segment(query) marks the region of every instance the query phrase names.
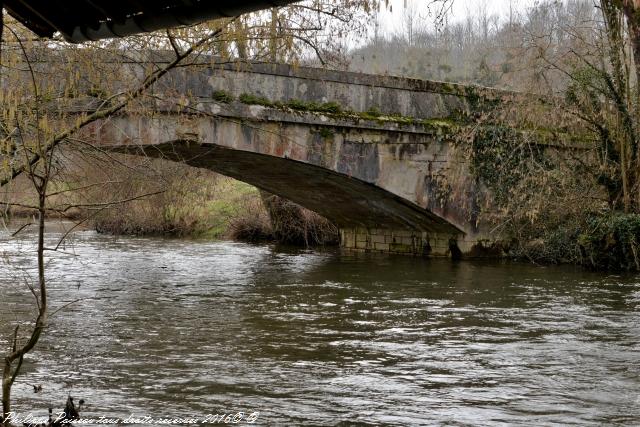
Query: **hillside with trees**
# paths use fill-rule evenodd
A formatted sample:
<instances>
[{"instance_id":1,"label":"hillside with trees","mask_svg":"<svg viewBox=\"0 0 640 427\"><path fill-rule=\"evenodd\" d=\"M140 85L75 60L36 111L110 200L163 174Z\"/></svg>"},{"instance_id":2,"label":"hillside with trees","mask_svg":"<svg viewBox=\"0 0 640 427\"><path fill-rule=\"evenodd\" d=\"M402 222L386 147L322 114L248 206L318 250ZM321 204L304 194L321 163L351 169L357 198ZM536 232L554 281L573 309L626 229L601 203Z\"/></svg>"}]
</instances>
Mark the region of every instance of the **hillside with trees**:
<instances>
[{"instance_id":1,"label":"hillside with trees","mask_svg":"<svg viewBox=\"0 0 640 427\"><path fill-rule=\"evenodd\" d=\"M492 189L479 201L484 214L513 246L511 253L535 262L575 262L598 268L640 269L640 180L640 152L638 144L639 109L640 11L631 1L571 1L544 1L524 10L513 11L507 16L489 16L484 8L462 20L440 19L435 27L419 19L415 10L406 9L400 31L390 35L376 34L366 43L352 52L350 66L352 70L486 86L536 95L574 127L569 132L593 144L579 156L570 150L548 153L533 148L532 140L510 137L514 114L527 126L539 133L549 132L534 104L525 102L496 109L493 113L478 118L468 127L471 143L465 146L469 162L484 175L484 183ZM476 130L479 125L492 125L494 129L489 136ZM430 4L440 6L451 2L435 1Z\"/></svg>"}]
</instances>

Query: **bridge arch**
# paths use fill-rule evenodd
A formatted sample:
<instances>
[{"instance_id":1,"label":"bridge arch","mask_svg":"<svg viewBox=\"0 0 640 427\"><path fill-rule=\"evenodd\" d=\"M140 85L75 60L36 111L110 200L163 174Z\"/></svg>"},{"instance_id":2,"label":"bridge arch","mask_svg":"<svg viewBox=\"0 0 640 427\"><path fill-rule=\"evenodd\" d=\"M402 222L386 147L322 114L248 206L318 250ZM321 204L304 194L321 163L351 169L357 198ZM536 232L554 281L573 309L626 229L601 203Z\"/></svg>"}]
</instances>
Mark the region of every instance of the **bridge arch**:
<instances>
[{"instance_id":1,"label":"bridge arch","mask_svg":"<svg viewBox=\"0 0 640 427\"><path fill-rule=\"evenodd\" d=\"M200 144L193 141L175 140L144 147L144 154L184 163L196 167L208 169L250 184L264 190L292 201L329 219L341 228L392 229L403 229L437 233L461 234L461 230L454 225L432 213L384 189L355 177L313 164L303 162L284 156L277 156L232 148L216 144ZM129 147L125 152L142 154L141 147Z\"/></svg>"},{"instance_id":2,"label":"bridge arch","mask_svg":"<svg viewBox=\"0 0 640 427\"><path fill-rule=\"evenodd\" d=\"M489 240L479 221L477 199L479 186L456 142L456 121L478 109L489 108L503 98L504 94L482 88L468 88L451 84L278 65L253 63L245 66L215 66L196 71L178 70L154 87L154 98L140 110L123 111L119 116L95 122L83 129L81 137L110 149L163 157L219 172L291 200L328 218L342 228L344 245L360 249L401 252L446 254L454 241L467 253L481 241Z\"/></svg>"},{"instance_id":3,"label":"bridge arch","mask_svg":"<svg viewBox=\"0 0 640 427\"><path fill-rule=\"evenodd\" d=\"M442 208L438 202L437 188L431 180L435 169L443 167L449 146L429 135L345 127L332 124L316 125L287 120L267 121L255 118L256 106L245 107L252 110L245 119L199 115L189 117L173 114L125 115L92 124L84 137L114 151L160 157L211 170L251 184L266 191L286 198L320 214L335 223L341 229L344 245L355 248L388 251L420 253L430 252L438 241L439 254L445 255L449 248L449 239L462 239L466 232L454 219L445 217L447 207ZM431 205L440 208L440 212L429 209ZM268 110L260 107L259 113Z\"/></svg>"}]
</instances>

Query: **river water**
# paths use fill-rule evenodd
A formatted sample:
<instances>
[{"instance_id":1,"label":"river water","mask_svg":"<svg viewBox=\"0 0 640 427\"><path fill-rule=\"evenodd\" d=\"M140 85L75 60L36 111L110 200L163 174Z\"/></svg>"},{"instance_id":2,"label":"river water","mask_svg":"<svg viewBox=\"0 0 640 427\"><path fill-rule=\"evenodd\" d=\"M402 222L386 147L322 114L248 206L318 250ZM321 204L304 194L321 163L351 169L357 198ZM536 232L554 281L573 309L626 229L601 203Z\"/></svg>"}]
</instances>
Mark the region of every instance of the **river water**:
<instances>
[{"instance_id":1,"label":"river water","mask_svg":"<svg viewBox=\"0 0 640 427\"><path fill-rule=\"evenodd\" d=\"M53 309L79 298L83 300L56 313L37 349L29 357L14 392L15 411L45 415L47 406L61 407L68 394L87 400L82 417L203 417L208 414L257 413L256 425L640 425L640 277L589 273L568 267L545 267L503 262L460 262L342 253L336 250L300 250L226 242L202 242L153 238L117 238L84 231L75 234L62 253L49 256L50 298ZM0 268L0 344L4 348L16 322L32 311L32 301L24 284L24 269L33 266L32 237L28 232L18 241L0 234L0 250L10 262ZM34 394L32 384L42 384L43 392ZM61 234L52 233L50 245Z\"/></svg>"}]
</instances>

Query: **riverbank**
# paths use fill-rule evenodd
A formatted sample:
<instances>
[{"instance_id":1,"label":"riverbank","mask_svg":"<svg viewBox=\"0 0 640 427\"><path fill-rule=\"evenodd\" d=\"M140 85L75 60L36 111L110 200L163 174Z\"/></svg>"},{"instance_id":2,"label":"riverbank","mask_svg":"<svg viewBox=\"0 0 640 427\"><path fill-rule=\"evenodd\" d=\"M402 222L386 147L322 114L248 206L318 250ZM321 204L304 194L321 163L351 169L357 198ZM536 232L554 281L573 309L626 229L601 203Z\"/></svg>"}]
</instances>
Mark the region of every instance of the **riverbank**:
<instances>
[{"instance_id":1,"label":"riverbank","mask_svg":"<svg viewBox=\"0 0 640 427\"><path fill-rule=\"evenodd\" d=\"M98 210L80 205L105 203L105 192L98 197L88 192L73 195L73 200L50 200L53 206L64 204L79 205L63 211L52 209L49 213L49 217L71 220L82 220L98 232L108 234L148 236L172 236L211 239L234 238L234 226L240 222L252 223L252 227L259 228L267 240L272 235L267 211L261 201L259 191L254 187L233 179L213 174L206 174L206 176L194 176L180 182L180 188L172 184L162 192L150 191L139 186L141 195L151 194L145 197L123 203L117 203ZM11 218L30 218L37 214L36 210L30 207L34 204L31 199L35 197L24 182L16 182L11 190L9 202L15 204L3 210L4 216ZM132 198L122 194L122 188L109 187L109 199Z\"/></svg>"},{"instance_id":2,"label":"riverbank","mask_svg":"<svg viewBox=\"0 0 640 427\"><path fill-rule=\"evenodd\" d=\"M104 169L86 168L76 159L60 178L52 183L49 217L79 221L101 233L116 235L185 237L206 240L232 240L252 242L270 241L302 246L335 245L339 243L339 230L326 219L291 202L258 190L249 184L205 170L163 161L122 157L122 164L110 165ZM36 198L32 185L25 177L19 177L0 194L0 206L6 206L0 214L8 218L29 218L38 214L34 208Z\"/></svg>"},{"instance_id":3,"label":"riverbank","mask_svg":"<svg viewBox=\"0 0 640 427\"><path fill-rule=\"evenodd\" d=\"M284 199L265 193L250 185L206 170L166 161L120 155L104 158L84 158L81 152L65 152L61 162L66 162L52 183L49 216L78 221L104 234L120 235L184 237L207 240L231 240L252 242L271 241L306 247L320 245L338 245L340 240L337 227L318 215ZM640 270L640 216L632 214L604 214L594 207L572 205L572 210L568 211L561 200L544 200L545 213L534 221L528 218L530 210L513 202L505 193L500 199L517 214L506 222L504 214L487 218L509 244L509 251L503 257L541 264L579 264L595 270ZM26 176L21 176L0 192L0 207L10 201L11 207L0 211L13 217L27 218L34 216L35 194Z\"/></svg>"}]
</instances>

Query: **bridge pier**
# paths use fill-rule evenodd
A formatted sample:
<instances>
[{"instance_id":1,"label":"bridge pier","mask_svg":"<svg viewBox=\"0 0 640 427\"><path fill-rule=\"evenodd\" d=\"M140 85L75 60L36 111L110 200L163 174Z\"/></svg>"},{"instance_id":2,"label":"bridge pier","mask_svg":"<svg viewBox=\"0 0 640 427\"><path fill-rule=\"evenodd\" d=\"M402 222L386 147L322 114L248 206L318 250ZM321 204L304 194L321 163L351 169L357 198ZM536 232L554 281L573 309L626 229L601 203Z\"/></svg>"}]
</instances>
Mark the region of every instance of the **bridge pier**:
<instances>
[{"instance_id":1,"label":"bridge pier","mask_svg":"<svg viewBox=\"0 0 640 427\"><path fill-rule=\"evenodd\" d=\"M341 246L346 249L369 252L401 254L419 256L450 256L451 253L450 244L456 244L458 239L454 236L442 233L437 233L403 230L375 229L358 228L340 229Z\"/></svg>"},{"instance_id":2,"label":"bridge pier","mask_svg":"<svg viewBox=\"0 0 640 427\"><path fill-rule=\"evenodd\" d=\"M449 257L454 259L465 258L498 258L504 255L510 249L502 242L493 242L476 238L468 238L461 234L457 235L445 233L403 230L381 229L369 229L361 227L357 228L340 228L340 243L342 248L362 252L399 254L423 257Z\"/></svg>"}]
</instances>

